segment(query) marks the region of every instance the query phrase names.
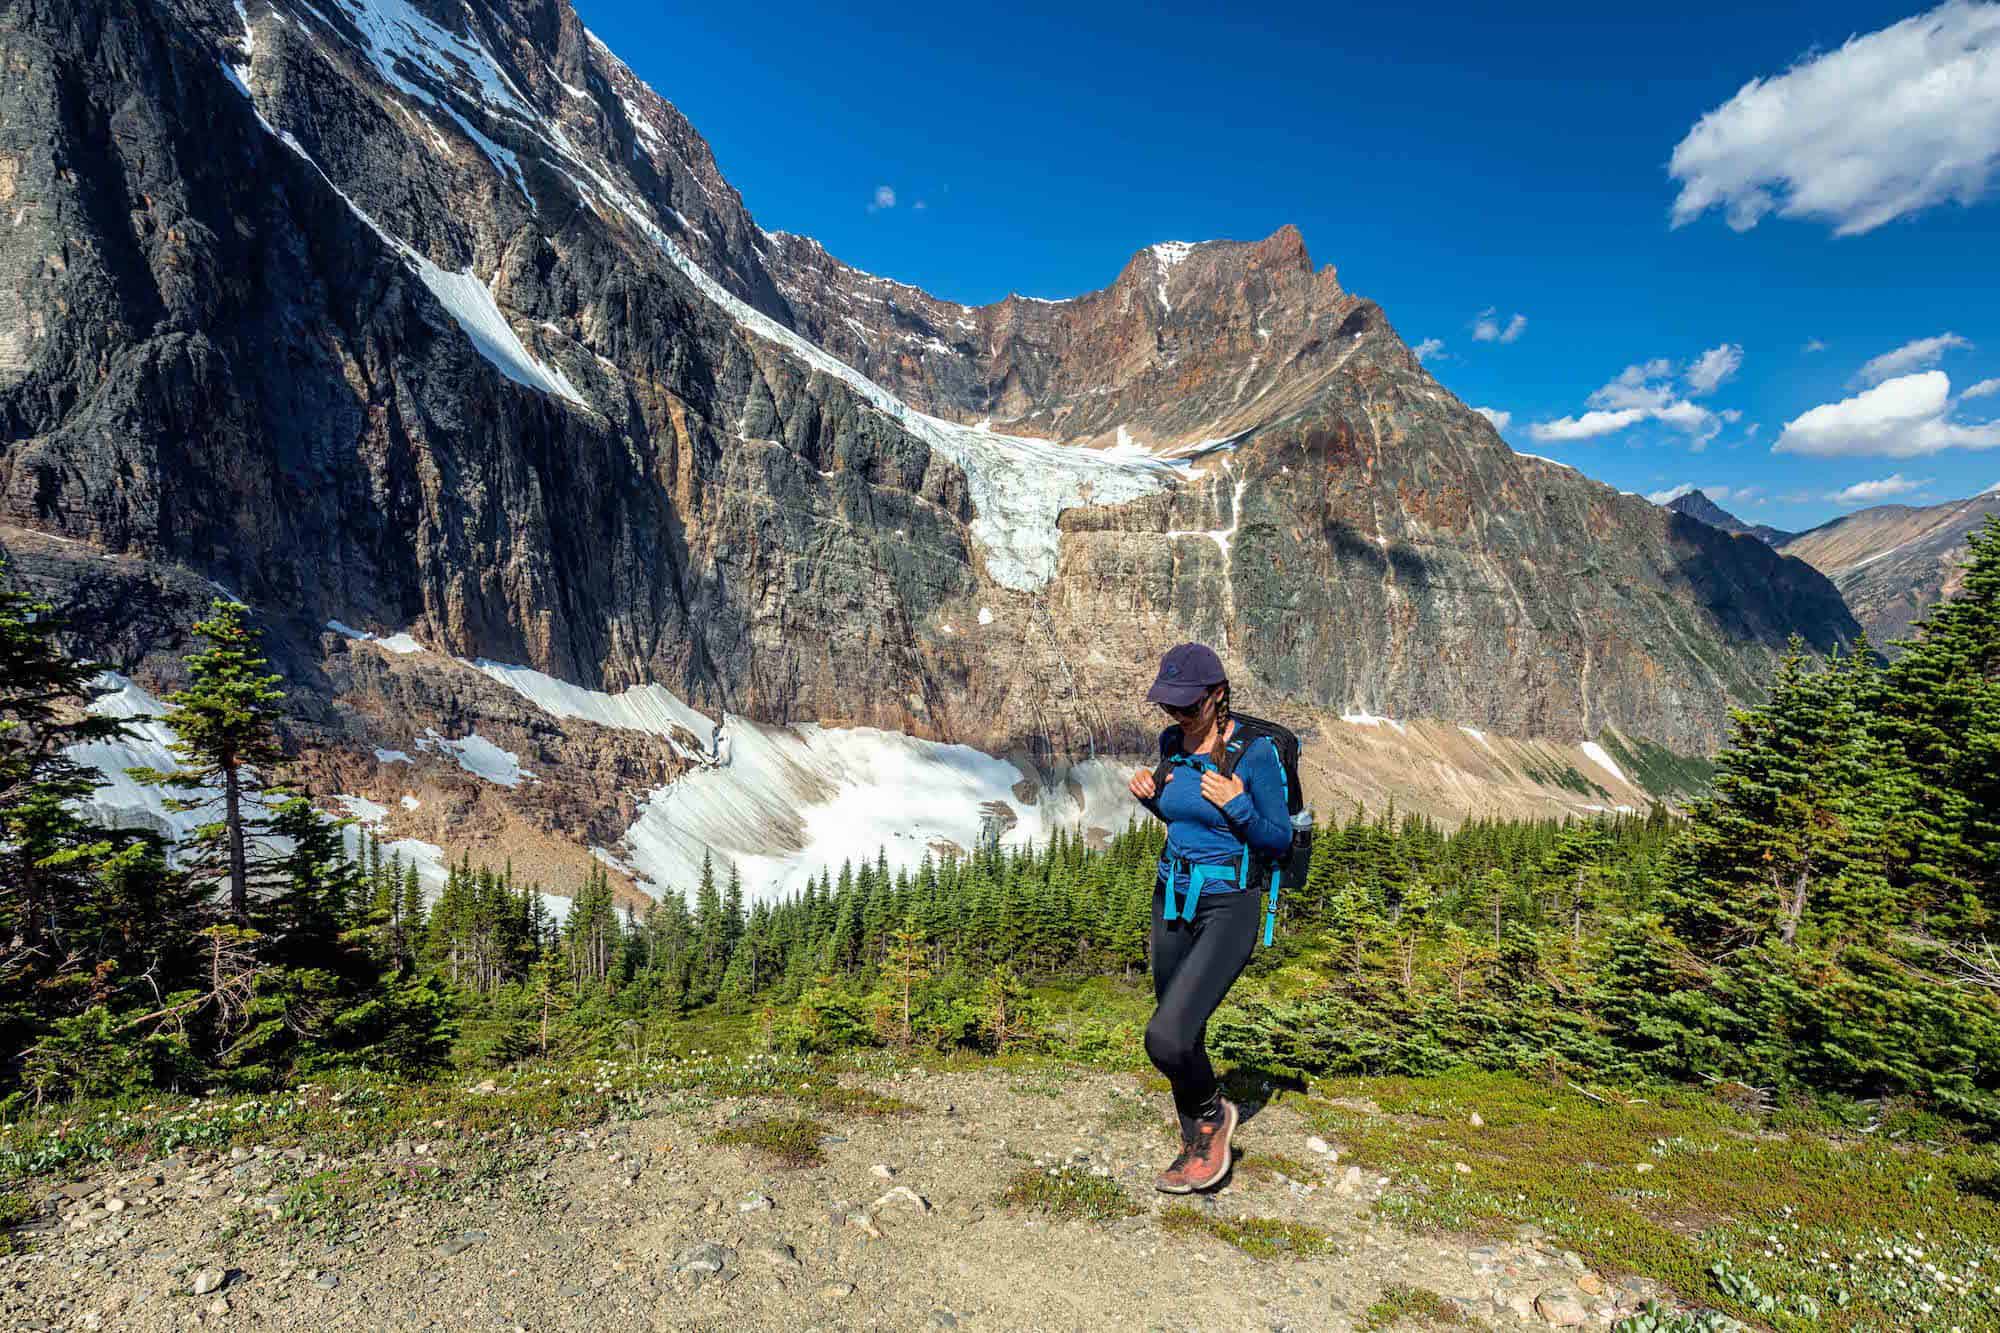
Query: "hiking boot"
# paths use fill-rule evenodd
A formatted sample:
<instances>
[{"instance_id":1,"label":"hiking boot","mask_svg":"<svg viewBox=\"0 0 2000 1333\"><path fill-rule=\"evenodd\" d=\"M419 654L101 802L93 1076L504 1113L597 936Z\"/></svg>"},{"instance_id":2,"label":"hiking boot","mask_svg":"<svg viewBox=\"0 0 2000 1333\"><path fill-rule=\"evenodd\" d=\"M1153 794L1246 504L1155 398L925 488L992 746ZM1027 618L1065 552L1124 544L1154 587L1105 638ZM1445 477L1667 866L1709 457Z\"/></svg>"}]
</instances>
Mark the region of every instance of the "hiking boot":
<instances>
[{"instance_id":1,"label":"hiking boot","mask_svg":"<svg viewBox=\"0 0 2000 1333\"><path fill-rule=\"evenodd\" d=\"M1184 1143L1183 1150L1169 1167L1156 1178L1156 1188L1163 1192L1181 1194L1209 1189L1221 1181L1228 1171L1231 1161L1231 1138L1238 1121L1237 1107L1226 1099L1219 1099L1222 1110L1221 1119L1212 1123L1205 1122L1199 1126L1194 1140Z\"/></svg>"}]
</instances>

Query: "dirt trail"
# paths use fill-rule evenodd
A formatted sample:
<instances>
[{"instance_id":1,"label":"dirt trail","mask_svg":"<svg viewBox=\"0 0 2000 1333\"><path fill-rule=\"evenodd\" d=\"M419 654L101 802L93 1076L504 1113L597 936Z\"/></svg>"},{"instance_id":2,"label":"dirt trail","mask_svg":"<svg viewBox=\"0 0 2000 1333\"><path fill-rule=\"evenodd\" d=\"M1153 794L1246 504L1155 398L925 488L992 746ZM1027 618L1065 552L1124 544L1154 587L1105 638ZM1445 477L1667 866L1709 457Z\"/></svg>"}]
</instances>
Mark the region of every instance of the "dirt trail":
<instances>
[{"instance_id":1,"label":"dirt trail","mask_svg":"<svg viewBox=\"0 0 2000 1333\"><path fill-rule=\"evenodd\" d=\"M1149 1184L1169 1149L1165 1096L1140 1093L1127 1075L990 1070L906 1072L869 1083L920 1108L907 1116L823 1115L825 1164L790 1170L706 1141L720 1127L793 1110L753 1099L658 1098L638 1117L584 1132L514 1138L498 1153L411 1140L364 1157L333 1161L300 1149L187 1154L65 1186L21 1254L1 1261L0 1326L28 1328L671 1329L1352 1329L1392 1282L1435 1291L1487 1327L1605 1326L1652 1293L1646 1284L1578 1271L1581 1262L1531 1238L1498 1243L1418 1237L1370 1215L1383 1178L1336 1159L1282 1101L1251 1116L1237 1136L1240 1150L1284 1157L1298 1179L1253 1161L1195 1206L1218 1218L1270 1217L1322 1227L1339 1247L1334 1256L1258 1259L1209 1234L1166 1231L1158 1214L1173 1203ZM1038 1158L1107 1173L1142 1211L1115 1222L1062 1221L995 1202L1007 1182ZM407 1184L396 1194L379 1187L385 1171Z\"/></svg>"}]
</instances>

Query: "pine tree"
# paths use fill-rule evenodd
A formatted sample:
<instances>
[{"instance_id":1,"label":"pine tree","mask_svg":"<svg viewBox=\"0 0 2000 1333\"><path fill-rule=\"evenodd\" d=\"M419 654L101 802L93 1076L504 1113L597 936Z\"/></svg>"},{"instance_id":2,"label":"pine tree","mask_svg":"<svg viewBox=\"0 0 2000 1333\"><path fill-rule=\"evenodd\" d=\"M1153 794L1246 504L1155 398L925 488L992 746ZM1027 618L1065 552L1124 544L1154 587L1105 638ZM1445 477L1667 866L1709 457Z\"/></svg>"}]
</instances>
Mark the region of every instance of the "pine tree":
<instances>
[{"instance_id":1,"label":"pine tree","mask_svg":"<svg viewBox=\"0 0 2000 1333\"><path fill-rule=\"evenodd\" d=\"M248 609L239 603L217 599L207 620L197 622L193 630L208 646L185 659L190 683L169 697L165 721L178 737L171 748L183 766L173 773L146 773L145 780L184 791L200 791L221 784L222 820L196 836L204 843L220 843L225 855L230 915L239 926L249 923L248 839L264 822L245 810L263 784L265 771L284 757L277 733L280 676L266 672L268 663L257 647L259 634L243 622ZM191 798L190 809L206 803Z\"/></svg>"},{"instance_id":2,"label":"pine tree","mask_svg":"<svg viewBox=\"0 0 2000 1333\"><path fill-rule=\"evenodd\" d=\"M926 943L922 935L906 926L894 932L883 972L884 982L889 989L896 1017L893 1039L905 1048L914 1041L913 1008L916 988L931 976Z\"/></svg>"},{"instance_id":3,"label":"pine tree","mask_svg":"<svg viewBox=\"0 0 2000 1333\"><path fill-rule=\"evenodd\" d=\"M109 692L92 682L102 669L97 664L71 659L56 643L63 626L49 605L0 582L0 897L1 927L27 958L41 958L30 970L43 971L51 962L43 947L66 905L87 900L93 892L94 869L130 840L98 828L74 809L101 785L101 779L69 756L67 747L118 740L130 730L121 719L85 712L88 705Z\"/></svg>"}]
</instances>

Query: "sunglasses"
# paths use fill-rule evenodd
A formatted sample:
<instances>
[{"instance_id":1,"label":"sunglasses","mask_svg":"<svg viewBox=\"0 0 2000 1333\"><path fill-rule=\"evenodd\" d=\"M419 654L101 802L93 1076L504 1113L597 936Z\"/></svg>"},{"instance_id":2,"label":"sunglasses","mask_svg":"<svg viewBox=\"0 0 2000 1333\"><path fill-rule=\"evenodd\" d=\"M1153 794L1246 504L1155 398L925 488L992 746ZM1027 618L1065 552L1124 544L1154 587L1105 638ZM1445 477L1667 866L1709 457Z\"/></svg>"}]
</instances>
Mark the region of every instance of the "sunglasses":
<instances>
[{"instance_id":1,"label":"sunglasses","mask_svg":"<svg viewBox=\"0 0 2000 1333\"><path fill-rule=\"evenodd\" d=\"M1199 715L1207 702L1206 697L1189 706L1180 707L1164 703L1157 704L1161 709L1170 715L1182 719L1191 718Z\"/></svg>"}]
</instances>

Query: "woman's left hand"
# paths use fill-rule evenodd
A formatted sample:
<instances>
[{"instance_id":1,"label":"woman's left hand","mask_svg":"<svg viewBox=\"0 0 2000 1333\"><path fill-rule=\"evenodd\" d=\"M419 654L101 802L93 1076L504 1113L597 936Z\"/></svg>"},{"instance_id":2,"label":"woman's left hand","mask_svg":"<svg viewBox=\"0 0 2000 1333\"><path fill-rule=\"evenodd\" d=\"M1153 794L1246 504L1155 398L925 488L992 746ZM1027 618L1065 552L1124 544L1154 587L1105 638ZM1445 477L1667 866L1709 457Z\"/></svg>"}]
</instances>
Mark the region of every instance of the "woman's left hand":
<instances>
[{"instance_id":1,"label":"woman's left hand","mask_svg":"<svg viewBox=\"0 0 2000 1333\"><path fill-rule=\"evenodd\" d=\"M1245 791L1244 783L1240 778L1233 776L1226 778L1214 771L1204 771L1201 780L1201 792L1204 797L1220 808Z\"/></svg>"}]
</instances>

